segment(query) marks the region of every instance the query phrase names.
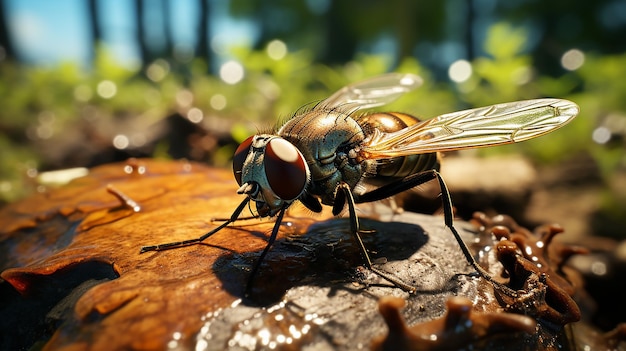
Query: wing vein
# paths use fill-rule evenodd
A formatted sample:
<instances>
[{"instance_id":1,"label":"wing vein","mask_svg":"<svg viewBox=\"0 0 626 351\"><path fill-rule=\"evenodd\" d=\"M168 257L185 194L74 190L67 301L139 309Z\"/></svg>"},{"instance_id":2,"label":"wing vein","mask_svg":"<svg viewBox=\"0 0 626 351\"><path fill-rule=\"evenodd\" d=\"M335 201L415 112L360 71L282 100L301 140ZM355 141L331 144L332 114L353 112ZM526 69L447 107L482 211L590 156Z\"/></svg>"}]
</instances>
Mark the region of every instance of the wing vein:
<instances>
[{"instance_id":1,"label":"wing vein","mask_svg":"<svg viewBox=\"0 0 626 351\"><path fill-rule=\"evenodd\" d=\"M518 142L534 138L552 131L568 123L578 114L580 108L574 103L566 100L556 99L536 99L495 105L445 114L392 133L377 132L372 134L370 138L364 142L361 151L369 158L386 158L424 153L491 146Z\"/></svg>"}]
</instances>

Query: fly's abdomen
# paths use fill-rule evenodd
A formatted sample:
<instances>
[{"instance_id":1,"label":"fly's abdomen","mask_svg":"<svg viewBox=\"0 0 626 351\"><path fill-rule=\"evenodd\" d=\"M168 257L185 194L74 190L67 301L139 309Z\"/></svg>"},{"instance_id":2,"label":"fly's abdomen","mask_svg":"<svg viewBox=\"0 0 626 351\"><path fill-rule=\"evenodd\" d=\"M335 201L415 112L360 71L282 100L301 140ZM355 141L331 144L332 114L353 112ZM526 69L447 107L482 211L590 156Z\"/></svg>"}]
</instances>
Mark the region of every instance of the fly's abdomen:
<instances>
[{"instance_id":1,"label":"fly's abdomen","mask_svg":"<svg viewBox=\"0 0 626 351\"><path fill-rule=\"evenodd\" d=\"M433 169L439 170L439 164L438 155L435 153L430 153L424 154L398 157L387 160L381 161L377 166L376 175L378 177L402 178L411 174Z\"/></svg>"},{"instance_id":2,"label":"fly's abdomen","mask_svg":"<svg viewBox=\"0 0 626 351\"><path fill-rule=\"evenodd\" d=\"M418 173L430 169L439 169L439 159L437 153L427 153L414 155L397 157L387 159L379 160L376 166L375 176L380 179L389 178L402 178L414 173ZM366 134L373 131L375 129L385 133L389 133L397 131L419 122L417 118L407 114L395 112L385 112L366 115L358 118L358 122L362 127Z\"/></svg>"}]
</instances>

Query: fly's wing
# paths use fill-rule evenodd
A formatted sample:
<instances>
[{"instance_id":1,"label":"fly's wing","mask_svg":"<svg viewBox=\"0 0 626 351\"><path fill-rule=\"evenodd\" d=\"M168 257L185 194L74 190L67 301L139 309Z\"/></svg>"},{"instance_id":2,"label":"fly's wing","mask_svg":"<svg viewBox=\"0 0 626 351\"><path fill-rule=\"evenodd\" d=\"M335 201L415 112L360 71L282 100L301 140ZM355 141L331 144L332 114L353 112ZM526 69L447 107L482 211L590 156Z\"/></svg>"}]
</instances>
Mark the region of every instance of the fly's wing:
<instances>
[{"instance_id":1,"label":"fly's wing","mask_svg":"<svg viewBox=\"0 0 626 351\"><path fill-rule=\"evenodd\" d=\"M501 104L445 114L392 133L384 133L377 130L362 144L361 152L365 157L375 159L443 151L483 147L513 143L531 139L550 132L564 125L573 119L579 112L579 107L574 103L566 100L556 99L536 99Z\"/></svg>"},{"instance_id":2,"label":"fly's wing","mask_svg":"<svg viewBox=\"0 0 626 351\"><path fill-rule=\"evenodd\" d=\"M412 74L390 73L352 84L344 87L317 105L315 109L340 109L351 113L358 110L380 106L392 102L404 94L415 89L421 85L423 81L419 76Z\"/></svg>"}]
</instances>

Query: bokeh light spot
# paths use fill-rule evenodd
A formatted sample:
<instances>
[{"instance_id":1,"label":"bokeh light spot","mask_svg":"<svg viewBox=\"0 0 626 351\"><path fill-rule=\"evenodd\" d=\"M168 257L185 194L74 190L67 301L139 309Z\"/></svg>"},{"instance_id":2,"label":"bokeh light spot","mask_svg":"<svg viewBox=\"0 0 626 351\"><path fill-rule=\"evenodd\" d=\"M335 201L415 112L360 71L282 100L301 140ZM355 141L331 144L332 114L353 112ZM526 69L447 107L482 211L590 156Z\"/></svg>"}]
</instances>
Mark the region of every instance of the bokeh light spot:
<instances>
[{"instance_id":1,"label":"bokeh light spot","mask_svg":"<svg viewBox=\"0 0 626 351\"><path fill-rule=\"evenodd\" d=\"M572 71L576 70L581 67L584 63L585 57L584 53L580 50L576 49L570 49L563 54L561 58L561 66L567 70Z\"/></svg>"},{"instance_id":2,"label":"bokeh light spot","mask_svg":"<svg viewBox=\"0 0 626 351\"><path fill-rule=\"evenodd\" d=\"M77 101L86 102L90 100L92 98L93 94L92 88L85 84L82 84L75 87L73 93L74 97Z\"/></svg>"},{"instance_id":3,"label":"bokeh light spot","mask_svg":"<svg viewBox=\"0 0 626 351\"><path fill-rule=\"evenodd\" d=\"M607 128L603 126L600 126L593 131L592 136L593 141L598 144L606 144L611 138L611 131Z\"/></svg>"},{"instance_id":4,"label":"bokeh light spot","mask_svg":"<svg viewBox=\"0 0 626 351\"><path fill-rule=\"evenodd\" d=\"M193 104L194 97L193 93L189 90L183 89L176 93L176 94L175 98L178 105L178 106L186 108L191 106L192 102Z\"/></svg>"},{"instance_id":5,"label":"bokeh light spot","mask_svg":"<svg viewBox=\"0 0 626 351\"><path fill-rule=\"evenodd\" d=\"M203 112L199 109L194 107L195 108L191 108L187 113L187 119L193 123L199 123L203 120L204 116Z\"/></svg>"},{"instance_id":6,"label":"bokeh light spot","mask_svg":"<svg viewBox=\"0 0 626 351\"><path fill-rule=\"evenodd\" d=\"M217 110L221 110L225 108L227 104L227 100L225 96L221 94L214 94L210 99L210 104L213 109Z\"/></svg>"},{"instance_id":7,"label":"bokeh light spot","mask_svg":"<svg viewBox=\"0 0 626 351\"><path fill-rule=\"evenodd\" d=\"M238 62L234 61L228 61L221 66L219 74L221 79L228 84L235 84L239 82L243 79L244 75L244 69L242 65Z\"/></svg>"},{"instance_id":8,"label":"bokeh light spot","mask_svg":"<svg viewBox=\"0 0 626 351\"><path fill-rule=\"evenodd\" d=\"M155 82L158 82L162 80L166 77L170 70L170 65L166 60L162 59L158 59L151 63L146 70L146 74L149 79Z\"/></svg>"},{"instance_id":9,"label":"bokeh light spot","mask_svg":"<svg viewBox=\"0 0 626 351\"><path fill-rule=\"evenodd\" d=\"M269 57L274 60L280 60L284 58L286 56L287 52L287 46L283 41L276 39L271 41L270 41L267 46L266 50Z\"/></svg>"},{"instance_id":10,"label":"bokeh light spot","mask_svg":"<svg viewBox=\"0 0 626 351\"><path fill-rule=\"evenodd\" d=\"M97 91L98 95L105 99L109 99L115 96L117 92L117 87L115 83L109 80L102 80L97 86Z\"/></svg>"},{"instance_id":11,"label":"bokeh light spot","mask_svg":"<svg viewBox=\"0 0 626 351\"><path fill-rule=\"evenodd\" d=\"M129 139L126 135L118 134L113 139L113 146L117 149L126 149L129 145L130 144Z\"/></svg>"},{"instance_id":12,"label":"bokeh light spot","mask_svg":"<svg viewBox=\"0 0 626 351\"><path fill-rule=\"evenodd\" d=\"M467 81L471 77L472 73L472 67L470 63L466 60L457 60L451 64L448 70L448 74L450 79L456 83L461 83Z\"/></svg>"}]
</instances>

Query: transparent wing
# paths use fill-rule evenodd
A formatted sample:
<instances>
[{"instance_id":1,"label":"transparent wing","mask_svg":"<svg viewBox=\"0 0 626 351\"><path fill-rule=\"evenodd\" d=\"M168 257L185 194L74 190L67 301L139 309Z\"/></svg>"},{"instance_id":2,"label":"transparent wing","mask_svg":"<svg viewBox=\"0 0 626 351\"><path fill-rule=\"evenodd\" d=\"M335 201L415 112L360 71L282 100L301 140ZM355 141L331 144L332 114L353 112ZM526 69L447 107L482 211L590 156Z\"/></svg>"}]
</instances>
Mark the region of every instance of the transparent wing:
<instances>
[{"instance_id":1,"label":"transparent wing","mask_svg":"<svg viewBox=\"0 0 626 351\"><path fill-rule=\"evenodd\" d=\"M315 109L334 109L339 108L345 111L354 112L358 110L380 106L392 102L404 94L419 87L423 81L419 76L412 74L390 73L352 84L341 89L319 104Z\"/></svg>"},{"instance_id":2,"label":"transparent wing","mask_svg":"<svg viewBox=\"0 0 626 351\"><path fill-rule=\"evenodd\" d=\"M574 103L566 100L556 99L537 99L500 104L445 114L392 133L384 133L377 130L363 143L362 152L366 158L385 158L425 153L491 146L518 142L530 139L550 132L564 125L573 119L579 112L579 107Z\"/></svg>"}]
</instances>

